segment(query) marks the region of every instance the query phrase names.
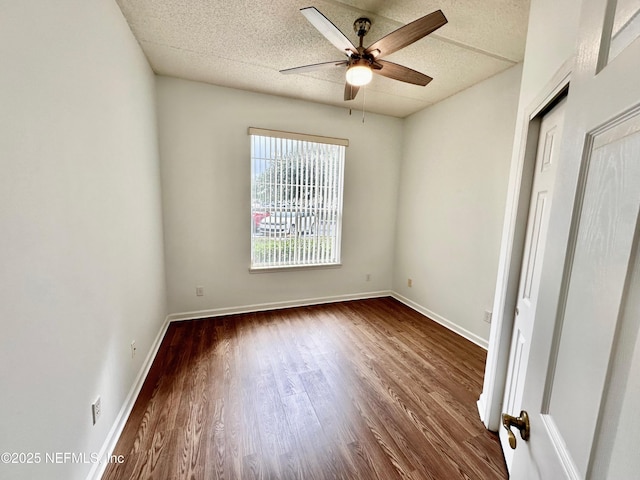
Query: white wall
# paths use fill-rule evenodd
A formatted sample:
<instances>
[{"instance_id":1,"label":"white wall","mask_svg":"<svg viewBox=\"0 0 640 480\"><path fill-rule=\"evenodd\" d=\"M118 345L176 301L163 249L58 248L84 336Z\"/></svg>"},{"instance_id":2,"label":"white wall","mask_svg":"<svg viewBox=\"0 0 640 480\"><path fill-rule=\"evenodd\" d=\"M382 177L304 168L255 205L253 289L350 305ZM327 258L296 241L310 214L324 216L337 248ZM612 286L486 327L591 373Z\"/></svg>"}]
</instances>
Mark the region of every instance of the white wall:
<instances>
[{"instance_id":1,"label":"white wall","mask_svg":"<svg viewBox=\"0 0 640 480\"><path fill-rule=\"evenodd\" d=\"M564 63L574 56L582 0L531 0L525 55L523 66L522 85L519 102L519 110L526 109L537 96L541 93L543 88L552 78Z\"/></svg>"},{"instance_id":2,"label":"white wall","mask_svg":"<svg viewBox=\"0 0 640 480\"><path fill-rule=\"evenodd\" d=\"M157 86L169 311L175 314L200 311L213 312L240 307L334 297L340 298L390 290L399 168L402 151L402 120L368 113L363 125L361 113L347 114L349 110L230 89L166 77L158 77ZM249 126L345 138L351 141L346 153L342 257L343 267L268 273L249 273L250 246L250 144L247 130ZM205 296L197 297L194 290L199 285L205 288ZM371 274L371 281L365 281L367 273Z\"/></svg>"},{"instance_id":3,"label":"white wall","mask_svg":"<svg viewBox=\"0 0 640 480\"><path fill-rule=\"evenodd\" d=\"M394 290L423 311L447 323L478 343L486 345L490 325L484 322L484 312L492 309L501 231L521 72L521 66L516 66L406 119L403 141L404 155L401 170L397 236L395 256ZM407 278L412 278L413 286L408 288Z\"/></svg>"},{"instance_id":4,"label":"white wall","mask_svg":"<svg viewBox=\"0 0 640 480\"><path fill-rule=\"evenodd\" d=\"M0 465L0 478L62 480L85 478L93 464L82 463L47 464L44 453L67 452L88 454L100 451L166 315L162 236L160 186L154 99L154 76L115 2L109 0L2 2L0 25L0 228L0 452L34 452L42 454L40 465ZM90 405L99 394L102 398L102 419L93 427ZM129 344L137 340L138 356L131 360Z\"/></svg>"}]
</instances>

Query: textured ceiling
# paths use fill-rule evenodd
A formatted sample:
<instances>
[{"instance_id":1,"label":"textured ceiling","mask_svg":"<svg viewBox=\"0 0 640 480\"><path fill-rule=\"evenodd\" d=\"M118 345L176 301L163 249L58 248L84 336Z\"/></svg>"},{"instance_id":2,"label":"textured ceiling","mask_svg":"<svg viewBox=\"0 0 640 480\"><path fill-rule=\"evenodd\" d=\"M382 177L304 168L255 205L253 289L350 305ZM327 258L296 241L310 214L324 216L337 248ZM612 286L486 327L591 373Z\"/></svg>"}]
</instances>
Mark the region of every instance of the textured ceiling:
<instances>
[{"instance_id":1,"label":"textured ceiling","mask_svg":"<svg viewBox=\"0 0 640 480\"><path fill-rule=\"evenodd\" d=\"M529 4L527 0L250 0L116 0L156 73L251 91L272 94L400 117L404 117L519 63L523 60ZM352 101L344 102L344 68L283 76L278 70L310 64L345 59L343 55L311 25L298 10L310 6L316 7L357 45L358 41L353 29L355 18L365 16L372 20L371 29L364 42L366 46L405 24L440 8L450 22L428 36L385 58L431 76L435 79L425 87L407 84L376 75L371 83Z\"/></svg>"}]
</instances>

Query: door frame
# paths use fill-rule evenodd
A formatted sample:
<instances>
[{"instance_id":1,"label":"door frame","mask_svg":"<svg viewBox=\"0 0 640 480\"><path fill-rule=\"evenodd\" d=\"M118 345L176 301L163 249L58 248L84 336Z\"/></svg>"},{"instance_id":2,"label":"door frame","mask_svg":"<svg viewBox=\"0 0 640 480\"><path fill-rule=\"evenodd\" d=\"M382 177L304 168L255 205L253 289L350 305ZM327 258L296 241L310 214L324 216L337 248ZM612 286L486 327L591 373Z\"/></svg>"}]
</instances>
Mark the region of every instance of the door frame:
<instances>
[{"instance_id":1,"label":"door frame","mask_svg":"<svg viewBox=\"0 0 640 480\"><path fill-rule=\"evenodd\" d=\"M530 204L537 149L537 144L542 116L553 106L560 97L570 94L569 88L575 57L571 57L563 64L519 117L514 138L519 140L514 147L509 179L507 201L504 220L489 342L482 393L477 403L480 418L487 429L497 432L501 425L501 413L506 381L522 262Z\"/></svg>"}]
</instances>

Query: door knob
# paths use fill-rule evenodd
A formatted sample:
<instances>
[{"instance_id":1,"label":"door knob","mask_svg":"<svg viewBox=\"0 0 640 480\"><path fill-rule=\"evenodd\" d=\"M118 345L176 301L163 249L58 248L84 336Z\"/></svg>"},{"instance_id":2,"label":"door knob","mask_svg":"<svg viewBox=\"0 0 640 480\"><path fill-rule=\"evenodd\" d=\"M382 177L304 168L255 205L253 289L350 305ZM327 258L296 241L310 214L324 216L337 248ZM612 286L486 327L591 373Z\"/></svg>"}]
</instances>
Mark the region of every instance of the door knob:
<instances>
[{"instance_id":1,"label":"door knob","mask_svg":"<svg viewBox=\"0 0 640 480\"><path fill-rule=\"evenodd\" d=\"M512 449L516 449L516 438L511 429L512 426L517 428L520 432L521 438L526 441L530 438L530 424L528 414L526 411L521 411L519 417L514 417L505 413L502 414L502 423L508 434L509 444Z\"/></svg>"}]
</instances>

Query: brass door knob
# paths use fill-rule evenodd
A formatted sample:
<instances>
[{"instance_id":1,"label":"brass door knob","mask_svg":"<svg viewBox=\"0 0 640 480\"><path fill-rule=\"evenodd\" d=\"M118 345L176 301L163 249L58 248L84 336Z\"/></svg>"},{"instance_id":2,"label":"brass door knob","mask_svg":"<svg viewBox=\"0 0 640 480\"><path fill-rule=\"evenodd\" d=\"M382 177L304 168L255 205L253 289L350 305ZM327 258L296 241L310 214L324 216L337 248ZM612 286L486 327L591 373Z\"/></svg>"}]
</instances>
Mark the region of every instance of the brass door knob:
<instances>
[{"instance_id":1,"label":"brass door knob","mask_svg":"<svg viewBox=\"0 0 640 480\"><path fill-rule=\"evenodd\" d=\"M521 411L519 417L514 417L505 413L502 414L502 423L508 434L509 444L512 449L516 449L516 438L511 429L512 425L520 431L520 435L523 440L527 441L530 436L530 425L528 413L525 411Z\"/></svg>"}]
</instances>

